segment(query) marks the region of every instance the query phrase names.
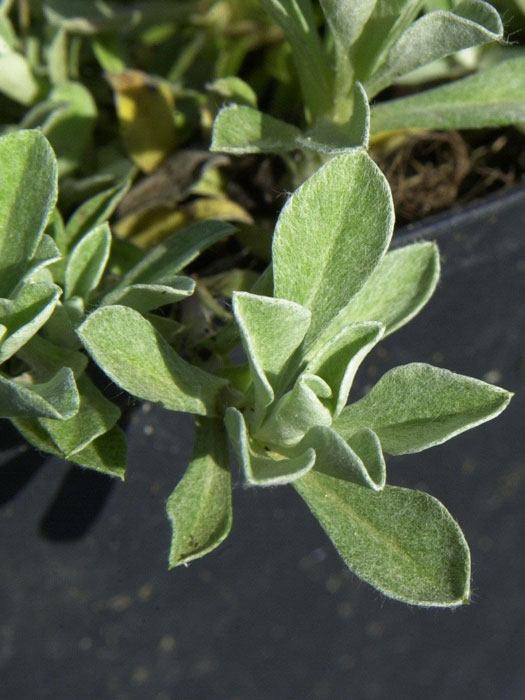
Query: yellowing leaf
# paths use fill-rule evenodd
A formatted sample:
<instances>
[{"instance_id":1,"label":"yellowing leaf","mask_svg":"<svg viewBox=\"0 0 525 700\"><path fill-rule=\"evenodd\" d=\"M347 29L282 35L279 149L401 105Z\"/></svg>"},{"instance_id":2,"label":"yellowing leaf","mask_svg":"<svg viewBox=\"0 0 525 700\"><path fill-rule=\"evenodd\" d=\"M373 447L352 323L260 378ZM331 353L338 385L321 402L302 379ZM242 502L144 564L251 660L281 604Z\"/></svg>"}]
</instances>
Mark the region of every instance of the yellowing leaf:
<instances>
[{"instance_id":1,"label":"yellowing leaf","mask_svg":"<svg viewBox=\"0 0 525 700\"><path fill-rule=\"evenodd\" d=\"M121 73L109 75L109 81L114 91L115 104L125 148L131 158L142 171L149 173L155 169L177 145L178 138L174 120L174 97L169 85L138 70L128 70Z\"/></svg>"}]
</instances>

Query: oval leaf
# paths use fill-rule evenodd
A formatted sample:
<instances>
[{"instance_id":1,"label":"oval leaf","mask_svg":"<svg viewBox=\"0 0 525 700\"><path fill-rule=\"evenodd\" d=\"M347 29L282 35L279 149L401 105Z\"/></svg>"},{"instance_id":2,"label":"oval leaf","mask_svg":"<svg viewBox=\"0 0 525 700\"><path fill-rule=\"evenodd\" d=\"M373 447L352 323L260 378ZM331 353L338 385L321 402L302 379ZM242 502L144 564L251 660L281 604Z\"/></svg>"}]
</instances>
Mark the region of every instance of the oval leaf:
<instances>
[{"instance_id":1,"label":"oval leaf","mask_svg":"<svg viewBox=\"0 0 525 700\"><path fill-rule=\"evenodd\" d=\"M373 133L402 129L418 128L437 129L465 129L495 127L525 122L525 56L510 59L476 74L448 84L407 97L381 103L373 108L371 126Z\"/></svg>"},{"instance_id":2,"label":"oval leaf","mask_svg":"<svg viewBox=\"0 0 525 700\"><path fill-rule=\"evenodd\" d=\"M0 139L0 162L2 170L2 183L0 189L0 297L6 297L18 283L38 247L49 217L55 205L57 196L57 162L49 143L39 131L22 130L11 133Z\"/></svg>"},{"instance_id":3,"label":"oval leaf","mask_svg":"<svg viewBox=\"0 0 525 700\"><path fill-rule=\"evenodd\" d=\"M287 300L255 295L245 292L233 292L233 308L236 321L240 331L242 343L250 364L258 404L262 407L268 406L274 400L274 391L279 385L282 374L292 355L302 342L310 323L310 312L305 308Z\"/></svg>"},{"instance_id":4,"label":"oval leaf","mask_svg":"<svg viewBox=\"0 0 525 700\"><path fill-rule=\"evenodd\" d=\"M297 128L283 121L261 112L251 107L238 105L230 105L221 110L214 121L211 148L212 152L219 152L235 154L262 153L280 153L292 150L297 148L297 138L302 134Z\"/></svg>"},{"instance_id":5,"label":"oval leaf","mask_svg":"<svg viewBox=\"0 0 525 700\"><path fill-rule=\"evenodd\" d=\"M394 221L393 206L389 187L382 173L365 152L358 152L334 157L293 194L281 212L274 236L273 246L274 296L285 298L311 309L312 321L307 338L313 340L361 288L383 256L391 238Z\"/></svg>"},{"instance_id":6,"label":"oval leaf","mask_svg":"<svg viewBox=\"0 0 525 700\"><path fill-rule=\"evenodd\" d=\"M319 343L325 338L331 339L348 325L358 322L374 321L383 324L385 328L385 336L400 328L418 314L432 296L438 283L440 272L439 250L434 243L421 242L388 252L364 285L327 328Z\"/></svg>"},{"instance_id":7,"label":"oval leaf","mask_svg":"<svg viewBox=\"0 0 525 700\"><path fill-rule=\"evenodd\" d=\"M0 376L0 417L27 417L31 418L42 417L58 420L62 420L70 418L76 414L79 408L79 397L73 373L69 368L62 368L49 381L39 384L26 384Z\"/></svg>"},{"instance_id":8,"label":"oval leaf","mask_svg":"<svg viewBox=\"0 0 525 700\"><path fill-rule=\"evenodd\" d=\"M334 428L347 439L363 428L370 428L376 432L385 451L395 455L418 452L441 443L471 428L481 424L499 415L507 406L512 396L509 392L476 379L459 375L447 370L420 363L415 363L396 368L385 374L363 399L345 408L334 424Z\"/></svg>"},{"instance_id":9,"label":"oval leaf","mask_svg":"<svg viewBox=\"0 0 525 700\"><path fill-rule=\"evenodd\" d=\"M105 373L118 385L136 397L161 404L170 410L183 411L200 415L215 415L220 394L228 382L198 368L183 360L168 344L152 324L131 308L120 306L107 306L99 309L89 316L77 331L88 352Z\"/></svg>"},{"instance_id":10,"label":"oval leaf","mask_svg":"<svg viewBox=\"0 0 525 700\"><path fill-rule=\"evenodd\" d=\"M105 223L95 228L82 237L72 251L68 259L65 274L65 292L67 297L78 296L85 299L98 286L108 262L111 244L111 234L109 224Z\"/></svg>"},{"instance_id":11,"label":"oval leaf","mask_svg":"<svg viewBox=\"0 0 525 700\"><path fill-rule=\"evenodd\" d=\"M345 562L354 573L389 597L411 604L423 606L453 607L470 602L470 557L468 546L458 525L440 502L423 492L388 486L379 493L346 481L312 471L294 485L337 549Z\"/></svg>"},{"instance_id":12,"label":"oval leaf","mask_svg":"<svg viewBox=\"0 0 525 700\"><path fill-rule=\"evenodd\" d=\"M32 337L36 334L49 319L57 306L61 292L58 286L45 283L25 283L13 301L0 299L0 321L6 330L0 342L0 364L14 354Z\"/></svg>"},{"instance_id":13,"label":"oval leaf","mask_svg":"<svg viewBox=\"0 0 525 700\"><path fill-rule=\"evenodd\" d=\"M365 85L368 95L372 97L399 77L431 62L467 48L503 39L503 26L498 12L483 0L465 0L457 5L455 12L437 11L426 14L411 25L399 38L390 49L385 62L380 69Z\"/></svg>"},{"instance_id":14,"label":"oval leaf","mask_svg":"<svg viewBox=\"0 0 525 700\"><path fill-rule=\"evenodd\" d=\"M169 498L167 504L167 514L173 529L169 559L170 569L206 555L220 545L230 532L232 523L231 486L231 477L228 465L228 451L224 428L221 421L209 419L201 419L197 422L194 448L192 459L183 477Z\"/></svg>"}]
</instances>

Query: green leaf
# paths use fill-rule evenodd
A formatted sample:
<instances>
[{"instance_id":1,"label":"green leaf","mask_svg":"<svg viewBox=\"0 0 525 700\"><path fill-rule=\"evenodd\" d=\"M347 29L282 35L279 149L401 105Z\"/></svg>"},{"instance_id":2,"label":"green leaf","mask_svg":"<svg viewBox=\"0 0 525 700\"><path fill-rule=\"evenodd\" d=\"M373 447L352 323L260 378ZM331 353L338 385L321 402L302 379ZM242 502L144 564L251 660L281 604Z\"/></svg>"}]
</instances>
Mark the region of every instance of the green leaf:
<instances>
[{"instance_id":1,"label":"green leaf","mask_svg":"<svg viewBox=\"0 0 525 700\"><path fill-rule=\"evenodd\" d=\"M218 408L220 394L228 382L189 364L178 355L148 321L131 308L120 306L104 306L92 313L80 327L78 333L88 352L105 373L118 385L136 397L158 403L171 410L188 412L200 415L214 415Z\"/></svg>"},{"instance_id":2,"label":"green leaf","mask_svg":"<svg viewBox=\"0 0 525 700\"><path fill-rule=\"evenodd\" d=\"M333 427L346 439L362 428L370 428L376 432L385 451L395 455L418 452L441 443L500 414L507 406L512 396L509 392L476 379L465 377L443 369L420 363L415 363L396 368L386 373L365 397L344 409Z\"/></svg>"},{"instance_id":3,"label":"green leaf","mask_svg":"<svg viewBox=\"0 0 525 700\"><path fill-rule=\"evenodd\" d=\"M74 297L64 303L58 303L49 319L42 329L42 335L48 340L65 348L72 350L77 350L82 346L76 332L76 328L80 323L84 316L84 305L81 299L77 297Z\"/></svg>"},{"instance_id":4,"label":"green leaf","mask_svg":"<svg viewBox=\"0 0 525 700\"><path fill-rule=\"evenodd\" d=\"M332 395L325 402L334 416L339 415L346 404L356 373L361 363L371 350L383 336L384 328L380 323L372 322L350 323L329 338L328 334L323 334L322 342L318 342L311 348L307 357L308 362L305 371L318 376L326 382L331 389Z\"/></svg>"},{"instance_id":5,"label":"green leaf","mask_svg":"<svg viewBox=\"0 0 525 700\"><path fill-rule=\"evenodd\" d=\"M61 291L59 286L42 283L25 283L13 300L0 299L0 321L7 330L0 341L0 363L5 361L19 350L49 319L57 305Z\"/></svg>"},{"instance_id":6,"label":"green leaf","mask_svg":"<svg viewBox=\"0 0 525 700\"><path fill-rule=\"evenodd\" d=\"M73 214L68 221L65 230L63 240L56 240L57 244L62 251L70 249L83 235L109 219L128 191L130 186L130 179L124 181L93 196L82 204Z\"/></svg>"},{"instance_id":7,"label":"green leaf","mask_svg":"<svg viewBox=\"0 0 525 700\"><path fill-rule=\"evenodd\" d=\"M356 152L334 157L294 193L283 208L276 227L273 244L274 295L285 298L311 309L312 321L307 337L310 342L317 336L360 289L384 255L392 234L394 217L390 190L382 173L365 152Z\"/></svg>"},{"instance_id":8,"label":"green leaf","mask_svg":"<svg viewBox=\"0 0 525 700\"><path fill-rule=\"evenodd\" d=\"M72 371L68 368L62 368L49 381L39 384L26 384L0 375L0 417L46 417L58 420L67 419L74 415L79 409L79 397Z\"/></svg>"},{"instance_id":9,"label":"green leaf","mask_svg":"<svg viewBox=\"0 0 525 700\"><path fill-rule=\"evenodd\" d=\"M331 31L340 45L348 49L357 39L361 34L376 5L376 0L320 0L321 7L329 25Z\"/></svg>"},{"instance_id":10,"label":"green leaf","mask_svg":"<svg viewBox=\"0 0 525 700\"><path fill-rule=\"evenodd\" d=\"M329 112L332 106L333 90L333 83L331 66L317 31L316 22L311 0L261 0L263 6L273 19L282 29L292 49L292 53L307 110L308 117L313 121L318 117Z\"/></svg>"},{"instance_id":11,"label":"green leaf","mask_svg":"<svg viewBox=\"0 0 525 700\"><path fill-rule=\"evenodd\" d=\"M167 501L167 514L173 529L169 559L169 567L173 568L182 564L186 564L211 552L223 542L230 532L232 523L231 478L228 462L228 451L224 428L221 421L212 419L200 419L197 423L192 460L183 477Z\"/></svg>"},{"instance_id":12,"label":"green leaf","mask_svg":"<svg viewBox=\"0 0 525 700\"><path fill-rule=\"evenodd\" d=\"M168 304L172 304L192 295L195 289L195 284L194 280L188 277L181 276L174 278L172 285L157 285L137 284L115 290L106 295L102 301L102 305L107 305L116 304L124 306L128 306L143 313L159 308Z\"/></svg>"},{"instance_id":13,"label":"green leaf","mask_svg":"<svg viewBox=\"0 0 525 700\"><path fill-rule=\"evenodd\" d=\"M253 89L243 80L235 76L220 78L206 85L207 90L212 92L218 95L225 100L232 101L236 103L242 104L256 108L257 106L257 96Z\"/></svg>"},{"instance_id":14,"label":"green leaf","mask_svg":"<svg viewBox=\"0 0 525 700\"><path fill-rule=\"evenodd\" d=\"M30 65L26 57L15 51L8 49L5 45L1 47L0 56L0 91L8 97L26 106L30 105L37 99L41 89L38 81L34 75Z\"/></svg>"},{"instance_id":15,"label":"green leaf","mask_svg":"<svg viewBox=\"0 0 525 700\"><path fill-rule=\"evenodd\" d=\"M257 404L264 408L274 400L274 390L280 388L284 371L291 357L304 338L310 322L310 313L307 309L287 300L255 295L244 292L233 292L233 307L235 318L241 334L241 340L249 362L254 384Z\"/></svg>"},{"instance_id":16,"label":"green leaf","mask_svg":"<svg viewBox=\"0 0 525 700\"><path fill-rule=\"evenodd\" d=\"M88 446L94 440L113 428L120 416L120 411L116 405L106 399L89 378L84 375L78 379L77 384L80 396L80 404L78 410L73 417L62 421L45 418L39 419L39 424L43 428L64 457L68 459Z\"/></svg>"},{"instance_id":17,"label":"green leaf","mask_svg":"<svg viewBox=\"0 0 525 700\"><path fill-rule=\"evenodd\" d=\"M311 428L320 425L329 426L332 422L332 416L330 411L320 399L328 399L331 395L330 387L321 378L308 374L302 374L297 380L293 388L281 397L272 407L268 416L260 427L256 424L254 437L259 441L274 446L292 446L298 443Z\"/></svg>"},{"instance_id":18,"label":"green leaf","mask_svg":"<svg viewBox=\"0 0 525 700\"><path fill-rule=\"evenodd\" d=\"M372 109L372 132L377 133L391 130L415 128L442 129L466 129L496 127L525 122L525 57L521 56L509 59L490 68L480 71L476 74L418 94L379 104Z\"/></svg>"},{"instance_id":19,"label":"green leaf","mask_svg":"<svg viewBox=\"0 0 525 700\"><path fill-rule=\"evenodd\" d=\"M72 455L71 460L77 465L124 480L127 466L127 453L126 438L124 433L117 425L110 430L89 443L84 449Z\"/></svg>"},{"instance_id":20,"label":"green leaf","mask_svg":"<svg viewBox=\"0 0 525 700\"><path fill-rule=\"evenodd\" d=\"M235 229L228 223L210 220L198 223L179 231L171 237L157 245L135 266L124 276L117 289L125 288L133 284L171 284L176 280L179 272L197 257L202 252L215 243L226 238L234 233Z\"/></svg>"},{"instance_id":21,"label":"green leaf","mask_svg":"<svg viewBox=\"0 0 525 700\"><path fill-rule=\"evenodd\" d=\"M315 470L319 472L370 488L375 491L379 491L384 488L386 480L386 467L378 437L371 431L360 431L352 442L357 445L357 449L353 449L353 445L346 441L334 430L330 427L324 426L317 426L310 429L295 449L302 452L310 448L314 450L316 456L315 463Z\"/></svg>"},{"instance_id":22,"label":"green leaf","mask_svg":"<svg viewBox=\"0 0 525 700\"><path fill-rule=\"evenodd\" d=\"M408 27L390 49L384 63L365 85L368 94L371 98L399 77L422 66L466 48L503 39L503 25L496 10L482 0L464 0L457 5L454 13L450 12L438 11L426 14Z\"/></svg>"},{"instance_id":23,"label":"green leaf","mask_svg":"<svg viewBox=\"0 0 525 700\"><path fill-rule=\"evenodd\" d=\"M78 296L84 299L88 298L91 291L97 288L106 267L109 257L111 245L111 232L108 223L106 223L98 226L83 236L73 249L68 258L65 274L65 291L66 297Z\"/></svg>"},{"instance_id":24,"label":"green leaf","mask_svg":"<svg viewBox=\"0 0 525 700\"><path fill-rule=\"evenodd\" d=\"M69 461L82 467L97 471L123 480L125 476L127 457L127 452L125 436L120 427L116 426L109 431L94 440L83 449L70 457ZM65 459L65 455L60 451L43 428L36 420L24 419L12 419L12 423L25 439L37 450Z\"/></svg>"},{"instance_id":25,"label":"green leaf","mask_svg":"<svg viewBox=\"0 0 525 700\"><path fill-rule=\"evenodd\" d=\"M470 557L468 546L458 525L441 503L423 492L387 486L379 493L334 477L313 471L293 484L337 549L345 562L354 573L387 596L411 604L430 607L452 607L470 602Z\"/></svg>"},{"instance_id":26,"label":"green leaf","mask_svg":"<svg viewBox=\"0 0 525 700\"><path fill-rule=\"evenodd\" d=\"M225 425L248 484L256 486L270 486L287 484L305 475L313 466L315 462L315 452L307 447L301 454L289 458L279 454L267 452L263 454L256 449L251 442L243 415L236 409L231 407L226 410L225 419Z\"/></svg>"},{"instance_id":27,"label":"green leaf","mask_svg":"<svg viewBox=\"0 0 525 700\"><path fill-rule=\"evenodd\" d=\"M28 261L36 253L49 217L57 199L57 166L55 157L48 142L42 134L36 131L17 131L0 138L0 166L2 170L2 186L0 190L0 297L6 297L18 283L28 267Z\"/></svg>"},{"instance_id":28,"label":"green leaf","mask_svg":"<svg viewBox=\"0 0 525 700\"><path fill-rule=\"evenodd\" d=\"M47 377L56 372L63 367L69 367L73 372L75 377L79 377L85 370L88 364L88 359L85 354L53 343L40 335L34 335L23 347L19 349L17 356L28 364L31 368L34 374L40 377Z\"/></svg>"},{"instance_id":29,"label":"green leaf","mask_svg":"<svg viewBox=\"0 0 525 700\"><path fill-rule=\"evenodd\" d=\"M51 144L58 158L59 170L61 175L68 174L75 170L82 164L84 156L91 143L97 116L97 107L91 94L81 83L70 81L57 84L49 96L50 100L56 104L61 104L64 108L54 112L43 126L43 131Z\"/></svg>"},{"instance_id":30,"label":"green leaf","mask_svg":"<svg viewBox=\"0 0 525 700\"><path fill-rule=\"evenodd\" d=\"M300 130L294 126L248 106L230 105L223 108L218 114L214 122L212 137L211 151L235 154L264 153L280 153L295 150L298 146L297 140L301 135Z\"/></svg>"},{"instance_id":31,"label":"green leaf","mask_svg":"<svg viewBox=\"0 0 525 700\"><path fill-rule=\"evenodd\" d=\"M354 88L353 109L350 119L345 123L339 124L330 119L320 120L310 129L304 135L300 135L297 139L297 146L322 153L334 155L368 147L370 128L370 108L366 93L360 83L356 83Z\"/></svg>"},{"instance_id":32,"label":"green leaf","mask_svg":"<svg viewBox=\"0 0 525 700\"><path fill-rule=\"evenodd\" d=\"M390 334L405 324L418 314L431 297L436 288L440 272L439 252L437 246L432 243L423 242L413 244L387 253L364 285L334 319L317 343L316 347L330 341L349 325L358 322L374 321L383 324L385 328L385 336Z\"/></svg>"},{"instance_id":33,"label":"green leaf","mask_svg":"<svg viewBox=\"0 0 525 700\"><path fill-rule=\"evenodd\" d=\"M61 259L61 254L53 239L48 234L43 234L36 251L30 261L28 261L29 266L24 275L21 281L25 281L30 279L36 273L58 261Z\"/></svg>"},{"instance_id":34,"label":"green leaf","mask_svg":"<svg viewBox=\"0 0 525 700\"><path fill-rule=\"evenodd\" d=\"M368 79L382 62L389 48L417 16L423 4L423 0L376 0L373 12L355 44L351 49L351 58L355 73L355 79L362 81Z\"/></svg>"}]
</instances>

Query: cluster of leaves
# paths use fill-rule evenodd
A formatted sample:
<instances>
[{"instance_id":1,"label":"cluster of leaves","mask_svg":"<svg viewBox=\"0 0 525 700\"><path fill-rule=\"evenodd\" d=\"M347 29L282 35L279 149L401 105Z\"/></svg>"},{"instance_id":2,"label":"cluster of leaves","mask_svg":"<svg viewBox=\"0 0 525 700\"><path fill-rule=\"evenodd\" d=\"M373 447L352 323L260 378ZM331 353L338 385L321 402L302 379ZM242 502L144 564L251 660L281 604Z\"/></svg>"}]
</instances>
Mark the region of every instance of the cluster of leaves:
<instances>
[{"instance_id":1,"label":"cluster of leaves","mask_svg":"<svg viewBox=\"0 0 525 700\"><path fill-rule=\"evenodd\" d=\"M439 256L435 245L423 242L387 253L395 221L388 183L366 151L370 136L401 128L498 125L525 120L525 64L519 55L434 90L369 106L369 100L396 81L463 48L504 41L500 16L483 0L426 3L416 0L321 0L319 9L308 0L184 0L174 3L143 1L4 0L0 5L0 109L6 133L0 140L0 411L35 448L122 479L126 471L126 447L118 406L100 388L100 374L113 399L120 391L197 417L193 459L166 505L173 527L170 566L182 565L215 549L229 533L232 522L232 456L248 485L262 487L293 484L352 570L389 596L418 605L456 606L469 600L470 555L460 528L442 505L426 494L387 485L385 456L419 452L498 415L510 401L508 391L421 363L393 369L364 397L346 406L360 364L381 339L409 321L429 300L439 279ZM227 221L250 222L249 214L228 198L220 168L224 158L186 145L209 137L216 112L212 149L233 154L304 151L314 154L311 177L290 197L279 217L273 237L271 264L260 277L249 269L228 269L204 280L182 273L200 254L236 231ZM257 93L236 74L253 53L277 67L251 73L260 95L273 80L292 92L295 71L303 94L305 120L297 126L258 110ZM198 313L220 319L222 325L203 329ZM218 298L232 298L231 311ZM243 360L231 351L241 344Z\"/></svg>"},{"instance_id":2,"label":"cluster of leaves","mask_svg":"<svg viewBox=\"0 0 525 700\"><path fill-rule=\"evenodd\" d=\"M124 434L117 425L121 412L97 387L87 372L88 360L76 331L90 309L116 304L142 314L167 344L174 341L180 333L180 324L172 318L155 314L158 308L173 304L193 294L195 281L178 273L202 251L231 232L231 226L220 222L207 222L185 229L177 237L155 247L135 261L129 259L125 267L112 256L112 237L107 220L122 195L122 190L98 195L84 202L65 223L56 208L58 163L50 145L41 132L20 130L0 138L0 160L2 164L0 243L0 416L9 419L29 442L39 449L83 466L123 478L126 466L126 447ZM127 343L134 337L130 326ZM191 392L191 374L186 389Z\"/></svg>"},{"instance_id":3,"label":"cluster of leaves","mask_svg":"<svg viewBox=\"0 0 525 700\"><path fill-rule=\"evenodd\" d=\"M292 195L279 217L273 240L272 265L251 292L233 292L234 321L245 353L245 361L233 366L224 356L224 366L207 373L184 362L139 312L121 305L106 305L94 311L77 330L89 355L113 381L138 398L161 402L166 408L198 415L194 459L167 504L173 527L170 566L186 563L211 551L227 536L231 526L231 480L225 429L247 483L258 487L293 483L353 571L389 596L420 605L456 606L469 599L470 569L468 549L460 529L442 505L424 493L387 486L384 455L419 452L499 414L509 402L510 394L502 389L423 364L412 364L392 370L362 399L345 407L358 366L379 340L411 319L431 296L439 277L439 257L435 245L421 242L386 254L393 228L393 206L385 178L364 151L333 158Z\"/></svg>"},{"instance_id":4,"label":"cluster of leaves","mask_svg":"<svg viewBox=\"0 0 525 700\"><path fill-rule=\"evenodd\" d=\"M496 10L484 0L463 0L459 2L425 2L418 0L320 0L327 30L324 40L320 36L312 0L261 0L268 12L281 27L290 45L303 95L306 126L290 124L249 106L231 104L221 111L214 125L212 150L230 153L286 153L300 149L326 155L368 146L370 136L377 142L393 131L424 128L437 129L458 129L500 126L522 122L525 117L525 60L522 55L502 54L495 66L491 65L468 77L413 95L379 102L370 109L369 102L391 85L407 79L450 77L450 68L446 63L444 76L441 61L458 52L492 43L504 44L504 32L502 22Z\"/></svg>"}]
</instances>

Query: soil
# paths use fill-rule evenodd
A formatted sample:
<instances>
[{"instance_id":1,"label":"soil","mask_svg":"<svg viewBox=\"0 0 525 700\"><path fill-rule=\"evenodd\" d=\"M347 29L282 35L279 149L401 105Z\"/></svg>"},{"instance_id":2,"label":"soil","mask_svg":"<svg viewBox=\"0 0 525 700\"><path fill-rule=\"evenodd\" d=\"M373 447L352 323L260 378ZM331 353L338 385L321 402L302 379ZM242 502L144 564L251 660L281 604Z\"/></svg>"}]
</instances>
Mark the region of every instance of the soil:
<instances>
[{"instance_id":1,"label":"soil","mask_svg":"<svg viewBox=\"0 0 525 700\"><path fill-rule=\"evenodd\" d=\"M502 131L485 130L466 132L449 131L443 132L432 131L410 136L389 154L375 154L376 159L390 183L395 204L398 225L403 225L417 221L431 214L464 205L491 193L507 189L525 178L525 135L512 128Z\"/></svg>"},{"instance_id":2,"label":"soil","mask_svg":"<svg viewBox=\"0 0 525 700\"><path fill-rule=\"evenodd\" d=\"M396 211L397 225L401 226L418 221L432 214L462 206L495 192L505 190L525 180L525 134L513 128L503 130L449 131L429 131L408 135L391 150L371 153L387 177L392 190ZM228 169L229 195L247 209L255 219L261 216L277 215L287 194L283 184L284 166L278 157L247 156L235 160Z\"/></svg>"}]
</instances>

